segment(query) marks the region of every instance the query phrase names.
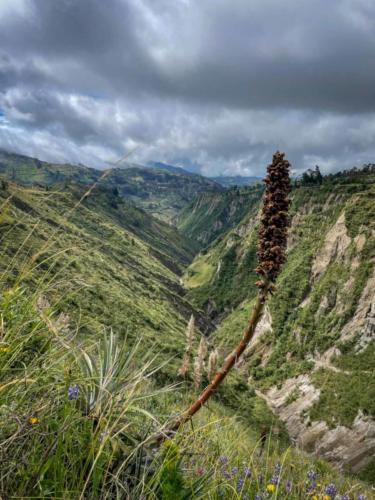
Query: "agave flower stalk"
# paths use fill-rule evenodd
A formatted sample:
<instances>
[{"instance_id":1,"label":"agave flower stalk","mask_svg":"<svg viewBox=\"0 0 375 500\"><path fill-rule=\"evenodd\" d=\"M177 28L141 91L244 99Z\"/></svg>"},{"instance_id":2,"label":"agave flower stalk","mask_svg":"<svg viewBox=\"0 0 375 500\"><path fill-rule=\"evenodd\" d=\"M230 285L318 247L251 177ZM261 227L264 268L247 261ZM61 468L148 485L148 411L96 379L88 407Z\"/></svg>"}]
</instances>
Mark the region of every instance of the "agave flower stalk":
<instances>
[{"instance_id":1,"label":"agave flower stalk","mask_svg":"<svg viewBox=\"0 0 375 500\"><path fill-rule=\"evenodd\" d=\"M169 436L194 415L206 402L214 392L244 352L252 339L259 320L262 314L267 296L271 290L286 257L287 233L289 222L288 212L290 203L289 197L290 187L289 169L290 165L288 161L284 159L284 154L277 151L273 156L273 161L267 168L267 175L264 180L265 188L260 226L257 245L257 254L258 264L256 270L260 277L256 283L258 287L258 294L250 318L239 343L227 357L221 367L211 381L187 410L178 417L158 438L159 443Z\"/></svg>"}]
</instances>

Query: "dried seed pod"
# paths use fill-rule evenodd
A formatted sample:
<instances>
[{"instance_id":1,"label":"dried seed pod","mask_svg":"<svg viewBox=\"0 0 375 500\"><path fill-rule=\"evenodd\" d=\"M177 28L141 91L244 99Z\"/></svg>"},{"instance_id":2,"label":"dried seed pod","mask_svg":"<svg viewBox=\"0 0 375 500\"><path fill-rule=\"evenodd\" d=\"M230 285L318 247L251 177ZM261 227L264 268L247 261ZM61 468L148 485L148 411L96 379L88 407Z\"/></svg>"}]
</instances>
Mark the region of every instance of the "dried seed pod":
<instances>
[{"instance_id":1,"label":"dried seed pod","mask_svg":"<svg viewBox=\"0 0 375 500\"><path fill-rule=\"evenodd\" d=\"M256 271L261 277L256 283L259 288L263 288L266 282L274 282L286 257L287 233L289 222L288 212L290 201L288 195L290 191L289 162L284 159L284 154L277 151L273 156L273 161L267 168L267 175L264 181L266 186L264 195L262 213L257 245L257 253L258 263Z\"/></svg>"}]
</instances>

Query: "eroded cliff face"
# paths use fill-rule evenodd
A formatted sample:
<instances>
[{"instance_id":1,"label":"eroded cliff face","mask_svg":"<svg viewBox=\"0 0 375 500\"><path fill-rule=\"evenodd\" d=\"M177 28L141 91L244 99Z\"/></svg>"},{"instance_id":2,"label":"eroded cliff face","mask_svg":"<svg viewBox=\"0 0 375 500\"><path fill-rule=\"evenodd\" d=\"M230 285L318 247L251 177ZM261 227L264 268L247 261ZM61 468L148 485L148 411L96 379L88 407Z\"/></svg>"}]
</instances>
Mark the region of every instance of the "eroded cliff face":
<instances>
[{"instance_id":1,"label":"eroded cliff face","mask_svg":"<svg viewBox=\"0 0 375 500\"><path fill-rule=\"evenodd\" d=\"M238 368L274 412L285 424L291 437L299 447L326 459L340 468L360 471L375 459L375 342L375 185L361 191L361 186L355 192L341 187L332 192L315 189L301 189L293 192L292 219L288 244L288 259L278 280L276 291L268 302L265 314L257 329L253 342ZM252 254L255 250L258 210L254 210L221 239L210 246L203 258L217 271L195 291L195 300L213 301L220 318L224 317L214 336L224 355L232 345L234 332L241 332L246 322L253 298L253 275L244 273L243 269L253 265ZM235 304L230 311L224 307L226 303Z\"/></svg>"},{"instance_id":2,"label":"eroded cliff face","mask_svg":"<svg viewBox=\"0 0 375 500\"><path fill-rule=\"evenodd\" d=\"M286 380L280 388L274 386L264 394L256 390L257 395L263 398L272 410L285 424L289 434L296 446L308 452L325 459L342 470L349 470L357 473L371 462L375 454L375 421L372 417L366 416L359 410L352 425L348 427L341 425L332 428L323 420L310 421L309 410L319 399L321 390L312 383L309 375L305 374Z\"/></svg>"},{"instance_id":3,"label":"eroded cliff face","mask_svg":"<svg viewBox=\"0 0 375 500\"><path fill-rule=\"evenodd\" d=\"M344 209L323 237L322 242L312 258L309 280L309 291L296 310L312 309L316 322L323 315L328 313L332 316L349 318L345 321L331 326L337 332L332 338L332 345L325 350L303 348L306 336L303 327L297 323L292 333L303 352L304 359L311 364L308 372L287 379L265 390L257 390L257 394L264 399L272 410L285 424L290 436L298 447L327 460L341 469L358 472L372 462L375 456L375 422L374 415L369 413L368 409L357 406L355 416L350 425L341 423L340 418L332 415L328 423L324 418L316 420L316 412L311 416L312 407L318 408L322 398L321 379L324 385L324 373L329 373L331 378L338 374L337 384L342 383L345 376L350 384L351 377L361 371L369 386L361 389L370 391L375 382L373 365L368 366L364 363L358 367L359 355L372 347L375 336L375 270L371 253L366 263L372 270L362 282L362 289L351 316L347 316L348 296L352 295L356 280L356 273L364 264L361 254L366 247L374 249L374 233L363 224L356 235L351 237L348 233ZM272 357L270 353L275 346L269 346L266 350L262 349L262 338L258 335L253 345L253 351L261 355L261 366L266 367ZM304 216L298 215L292 226L292 232L297 230ZM273 322L269 309L264 320L269 326ZM319 290L319 303L317 307L313 307L314 295ZM321 286L329 273L333 274L326 287ZM345 367L340 367L340 358L345 354ZM292 352L287 352L286 361L291 358ZM335 398L339 396L333 391L330 397ZM315 372L323 375L318 378L314 377ZM337 270L337 274L331 272L331 268ZM309 210L305 208L304 213L308 214ZM330 206L326 201L325 208ZM350 346L349 353L345 352Z\"/></svg>"}]
</instances>

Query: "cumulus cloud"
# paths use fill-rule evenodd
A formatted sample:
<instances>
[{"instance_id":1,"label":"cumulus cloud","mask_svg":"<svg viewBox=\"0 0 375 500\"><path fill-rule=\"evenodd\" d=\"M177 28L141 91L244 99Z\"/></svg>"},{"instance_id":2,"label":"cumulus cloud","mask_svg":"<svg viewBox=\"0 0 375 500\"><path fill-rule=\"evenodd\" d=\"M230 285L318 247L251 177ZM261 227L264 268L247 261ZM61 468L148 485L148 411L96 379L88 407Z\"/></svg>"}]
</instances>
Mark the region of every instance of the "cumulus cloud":
<instances>
[{"instance_id":1,"label":"cumulus cloud","mask_svg":"<svg viewBox=\"0 0 375 500\"><path fill-rule=\"evenodd\" d=\"M298 172L317 163L327 172L375 160L375 4L370 0L335 0L331 2L300 0L205 0L107 0L2 0L0 10L0 146L53 161L83 162L98 167L140 145L132 160L140 162L154 160L174 163L208 175L261 175L274 149L284 149Z\"/></svg>"}]
</instances>

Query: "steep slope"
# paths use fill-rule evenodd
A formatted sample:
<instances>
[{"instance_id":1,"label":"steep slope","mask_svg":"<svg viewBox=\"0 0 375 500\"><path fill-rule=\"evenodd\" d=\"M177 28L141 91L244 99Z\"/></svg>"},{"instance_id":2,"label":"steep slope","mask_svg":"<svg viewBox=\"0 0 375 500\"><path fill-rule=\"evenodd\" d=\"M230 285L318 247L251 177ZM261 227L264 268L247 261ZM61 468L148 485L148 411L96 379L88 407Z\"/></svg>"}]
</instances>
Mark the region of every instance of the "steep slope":
<instances>
[{"instance_id":1,"label":"steep slope","mask_svg":"<svg viewBox=\"0 0 375 500\"><path fill-rule=\"evenodd\" d=\"M221 192L202 193L195 198L193 202L180 213L175 220L178 227L181 232L198 243L202 249L215 239L239 223L245 215L252 211L253 207L258 204L262 193L262 185L255 186L241 187L242 188L234 187Z\"/></svg>"},{"instance_id":2,"label":"steep slope","mask_svg":"<svg viewBox=\"0 0 375 500\"><path fill-rule=\"evenodd\" d=\"M303 448L327 459L340 467L362 472L373 479L375 448L375 383L369 383L375 375L374 352L375 321L374 316L375 289L374 284L375 238L375 186L373 173L369 172L356 179L327 179L322 186L296 188L292 194L292 225L289 238L288 259L277 284L277 289L270 301L245 363L239 369L274 411L286 424L290 434ZM191 286L190 296L218 321L225 316L212 340L225 354L244 328L255 292L254 280L256 229L256 208L239 225L209 247L204 255L198 256L187 271L185 283Z\"/></svg>"},{"instance_id":3,"label":"steep slope","mask_svg":"<svg viewBox=\"0 0 375 500\"><path fill-rule=\"evenodd\" d=\"M209 191L219 192L224 189L218 184L202 176L181 171L167 171L163 169L151 168L129 164L124 168L113 168L110 173L100 180L100 185L112 189L127 200L131 201L139 207L163 220L169 221L182 209L189 204L197 193ZM53 186L75 183L83 185L89 185L101 178L103 171L86 167L82 165L54 164L16 154L0 151L0 173L12 181L28 185Z\"/></svg>"},{"instance_id":4,"label":"steep slope","mask_svg":"<svg viewBox=\"0 0 375 500\"><path fill-rule=\"evenodd\" d=\"M157 356L155 364L161 367L151 380L159 387L169 383L184 383L178 373L186 346L186 327L191 314L195 316L196 330L193 340L192 358L197 351L202 335L208 335L216 326L186 296L186 291L181 285L181 271L192 258L193 250L189 241L184 239L175 228L156 219L126 202L109 190L98 186L85 198L86 189L76 185L57 191L21 186L14 183L0 181L0 246L1 250L0 289L2 294L30 295L48 299L55 317L68 318L69 330L75 332L82 344L102 338L104 331L113 330L117 336L131 346L140 341L136 359L141 359L145 354ZM254 391L246 388L236 374L231 374L225 387L215 395L227 411L238 414L251 425L256 435L265 422L271 427L274 419L263 401L255 395ZM189 389L190 383L186 382L180 392L169 399L167 407L162 408L163 419L169 418L170 414L184 409L187 398L194 396L194 391ZM286 432L280 432L280 442L286 443ZM193 377L189 370L188 381Z\"/></svg>"},{"instance_id":5,"label":"steep slope","mask_svg":"<svg viewBox=\"0 0 375 500\"><path fill-rule=\"evenodd\" d=\"M2 253L1 260L1 279L2 287L16 284L33 289L48 289L48 299L58 310L68 314L80 330L81 338L101 335L104 328L114 328L117 334L131 340L142 339L142 349L150 349L157 353L162 352L165 359L172 359L164 368L164 373L176 375L178 362L174 357L180 355L184 348L184 330L192 312L196 315L198 328L204 333L211 328L205 317L196 312L193 307L184 297L184 291L179 283L179 274L192 257L192 250L189 244L170 226L149 216L142 211L130 205L103 188L92 191L90 197L79 202L86 191L76 186L64 191L47 191L43 189L23 187L12 183L3 183L0 192L1 217L0 232Z\"/></svg>"}]
</instances>

